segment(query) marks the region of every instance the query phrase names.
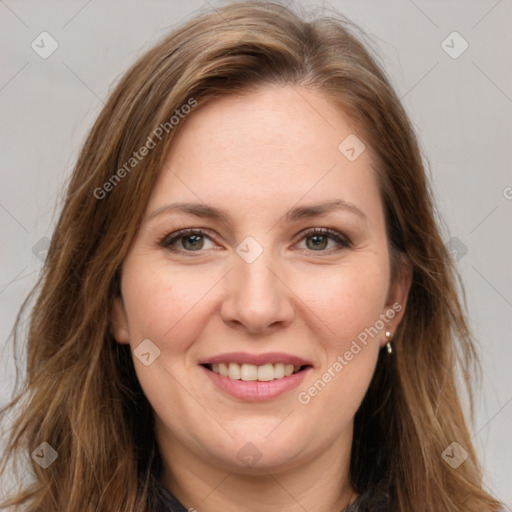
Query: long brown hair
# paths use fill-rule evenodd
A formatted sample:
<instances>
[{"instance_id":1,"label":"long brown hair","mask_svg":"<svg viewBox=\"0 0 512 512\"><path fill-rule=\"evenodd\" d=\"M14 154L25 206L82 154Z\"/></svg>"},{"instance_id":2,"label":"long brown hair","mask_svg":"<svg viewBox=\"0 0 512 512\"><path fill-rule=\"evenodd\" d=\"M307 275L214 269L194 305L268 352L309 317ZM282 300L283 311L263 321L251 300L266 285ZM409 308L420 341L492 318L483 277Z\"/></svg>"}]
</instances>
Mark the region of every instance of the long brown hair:
<instances>
[{"instance_id":1,"label":"long brown hair","mask_svg":"<svg viewBox=\"0 0 512 512\"><path fill-rule=\"evenodd\" d=\"M499 502L483 489L481 473L456 386L459 377L465 385L472 417L472 382L478 368L475 348L457 292L458 279L439 232L421 155L413 129L381 66L362 42L352 24L338 16L309 21L277 3L246 2L229 5L189 21L140 58L123 77L107 101L85 143L71 177L62 211L54 232L42 274L30 297L35 297L28 322L26 383L5 411L17 412L2 464L4 476L12 460L30 466L32 481L20 488L4 505L22 504L27 511L148 511L154 506L151 489L162 465L154 437L151 409L137 381L128 345L116 344L109 330L113 298L118 294L118 273L174 136L187 120L185 113L217 96L242 93L268 83L312 88L340 107L360 128L375 156L391 249L411 262L413 276L405 316L395 336L392 358L381 352L373 379L355 419L351 469L352 486L360 493L372 488L385 498L386 510L397 512L489 512L498 510ZM467 460L454 470L441 455L455 441L469 454ZM57 459L44 470L31 455L45 441L57 452ZM14 329L20 331L25 303Z\"/></svg>"}]
</instances>

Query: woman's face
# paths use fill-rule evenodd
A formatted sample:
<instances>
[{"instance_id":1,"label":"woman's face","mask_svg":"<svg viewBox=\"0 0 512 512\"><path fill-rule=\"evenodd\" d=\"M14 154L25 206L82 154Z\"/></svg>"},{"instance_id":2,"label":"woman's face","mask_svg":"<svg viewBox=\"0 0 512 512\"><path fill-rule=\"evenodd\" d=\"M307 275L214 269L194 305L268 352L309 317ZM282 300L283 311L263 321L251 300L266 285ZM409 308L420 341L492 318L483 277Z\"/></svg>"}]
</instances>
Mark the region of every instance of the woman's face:
<instances>
[{"instance_id":1,"label":"woman's face","mask_svg":"<svg viewBox=\"0 0 512 512\"><path fill-rule=\"evenodd\" d=\"M286 86L267 86L247 95L218 98L195 110L186 120L173 144L147 206L145 217L122 267L121 296L114 311L114 333L118 342L131 344L137 376L155 414L157 436L162 449L237 471L279 470L319 458L351 444L353 418L370 383L380 348L387 342L385 332L395 330L402 315L408 287L407 279L391 283L384 214L368 146L363 151L346 116L314 91Z\"/></svg>"}]
</instances>

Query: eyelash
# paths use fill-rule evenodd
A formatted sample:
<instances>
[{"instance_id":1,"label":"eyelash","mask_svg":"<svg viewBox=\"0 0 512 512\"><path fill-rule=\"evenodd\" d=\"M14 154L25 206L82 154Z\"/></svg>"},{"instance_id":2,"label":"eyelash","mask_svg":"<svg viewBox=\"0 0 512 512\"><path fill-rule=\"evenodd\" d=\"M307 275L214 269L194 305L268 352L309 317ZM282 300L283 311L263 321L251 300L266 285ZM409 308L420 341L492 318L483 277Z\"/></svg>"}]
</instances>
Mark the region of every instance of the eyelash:
<instances>
[{"instance_id":1,"label":"eyelash","mask_svg":"<svg viewBox=\"0 0 512 512\"><path fill-rule=\"evenodd\" d=\"M195 257L194 253L198 253L197 256L204 251L200 249L196 251L188 251L184 249L176 249L171 246L182 238L188 235L196 235L205 236L211 239L209 233L204 230L197 228L187 228L166 235L160 240L159 245L164 248L175 253L188 253L187 256ZM338 243L341 247L333 249L321 250L317 251L309 250L313 253L325 253L330 254L351 247L351 243L349 239L337 231L329 228L309 228L300 234L299 242L308 237L318 235L326 235L333 240Z\"/></svg>"}]
</instances>

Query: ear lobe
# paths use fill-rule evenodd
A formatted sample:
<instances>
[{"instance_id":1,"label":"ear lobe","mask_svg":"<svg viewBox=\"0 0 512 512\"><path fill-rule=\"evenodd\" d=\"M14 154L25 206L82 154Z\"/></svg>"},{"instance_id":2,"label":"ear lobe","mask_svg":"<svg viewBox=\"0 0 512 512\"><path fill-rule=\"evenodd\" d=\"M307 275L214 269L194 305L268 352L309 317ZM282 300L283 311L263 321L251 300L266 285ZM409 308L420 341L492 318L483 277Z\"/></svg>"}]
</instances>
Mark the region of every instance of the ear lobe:
<instances>
[{"instance_id":1,"label":"ear lobe","mask_svg":"<svg viewBox=\"0 0 512 512\"><path fill-rule=\"evenodd\" d=\"M388 295L388 299L386 305L386 311L393 311L394 313L392 318L386 327L386 331L393 333L395 333L403 318L412 281L412 277L413 273L412 266L405 256L400 255L400 260L394 281L391 283ZM385 340L383 343L384 346L388 340Z\"/></svg>"},{"instance_id":2,"label":"ear lobe","mask_svg":"<svg viewBox=\"0 0 512 512\"><path fill-rule=\"evenodd\" d=\"M114 302L111 314L111 332L117 342L121 344L129 344L129 334L127 317L122 297L118 296L114 298Z\"/></svg>"}]
</instances>

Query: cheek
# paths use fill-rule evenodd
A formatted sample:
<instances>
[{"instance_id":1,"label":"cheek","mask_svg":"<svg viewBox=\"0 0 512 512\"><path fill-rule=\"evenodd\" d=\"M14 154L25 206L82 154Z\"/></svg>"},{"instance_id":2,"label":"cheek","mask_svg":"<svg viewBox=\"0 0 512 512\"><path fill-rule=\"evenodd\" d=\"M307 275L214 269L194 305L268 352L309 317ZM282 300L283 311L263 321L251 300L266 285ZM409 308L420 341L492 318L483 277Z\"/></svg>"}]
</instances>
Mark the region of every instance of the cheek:
<instances>
[{"instance_id":1,"label":"cheek","mask_svg":"<svg viewBox=\"0 0 512 512\"><path fill-rule=\"evenodd\" d=\"M143 340L149 339L160 351L157 359L148 366L139 363L134 357L135 369L139 381L153 408L158 411L168 411L171 405L178 410L185 410L189 394L181 392L181 387L173 382L185 382L187 378L187 355L189 349L199 337L208 318L206 310L209 306L207 293L218 280L218 276L195 269L177 270L161 259L153 259L146 256L127 258L124 268L123 295L127 316L131 348L133 352Z\"/></svg>"},{"instance_id":2,"label":"cheek","mask_svg":"<svg viewBox=\"0 0 512 512\"><path fill-rule=\"evenodd\" d=\"M162 354L183 352L197 339L204 328L212 309L211 300L214 295L213 291L223 273L209 269L203 270L197 267L178 269L159 259L152 261L141 258L126 261L125 268L126 279L123 288L123 294L128 320L128 327L132 346L147 338L151 339L161 350Z\"/></svg>"},{"instance_id":3,"label":"cheek","mask_svg":"<svg viewBox=\"0 0 512 512\"><path fill-rule=\"evenodd\" d=\"M323 324L325 336L319 337L320 342L323 338L331 346L331 350L341 350L362 332L374 325L385 307L388 285L388 276L385 265L379 265L367 260L366 264L349 267L341 266L329 272L321 271L312 272L306 277L296 278L298 293L304 302L316 315L317 322Z\"/></svg>"},{"instance_id":4,"label":"cheek","mask_svg":"<svg viewBox=\"0 0 512 512\"><path fill-rule=\"evenodd\" d=\"M316 337L316 342L322 346L323 357L321 363L321 368L311 386L299 390L298 401L313 414L320 414L330 426L347 423L356 412L365 394L373 375L379 351L379 342L383 334L381 329L377 328L386 301L388 278L385 266L373 265L368 261L357 269L339 268L331 273L328 279L315 279L319 286L311 287L314 275L303 283L302 293L307 297L305 301L318 317L317 325L329 326L321 331L325 334Z\"/></svg>"}]
</instances>

